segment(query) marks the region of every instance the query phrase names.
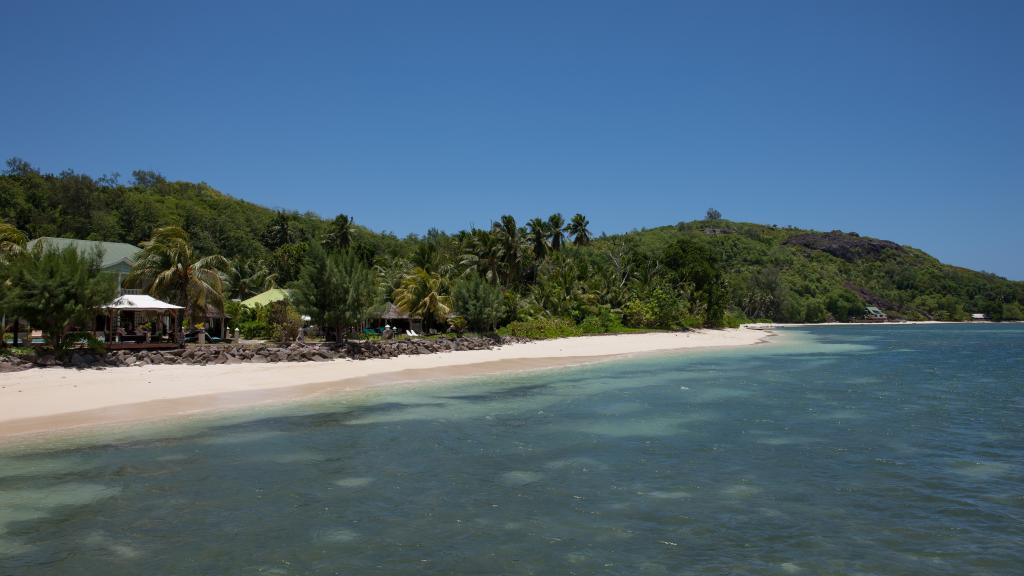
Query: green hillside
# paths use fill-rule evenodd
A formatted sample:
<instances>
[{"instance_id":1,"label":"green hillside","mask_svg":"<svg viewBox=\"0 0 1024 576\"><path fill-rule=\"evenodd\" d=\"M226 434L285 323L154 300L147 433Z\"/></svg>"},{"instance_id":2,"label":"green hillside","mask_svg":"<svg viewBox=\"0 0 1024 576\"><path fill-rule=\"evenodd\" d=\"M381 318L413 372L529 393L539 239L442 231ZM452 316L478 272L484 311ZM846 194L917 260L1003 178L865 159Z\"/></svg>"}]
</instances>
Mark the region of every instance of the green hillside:
<instances>
[{"instance_id":1,"label":"green hillside","mask_svg":"<svg viewBox=\"0 0 1024 576\"><path fill-rule=\"evenodd\" d=\"M825 320L830 310L840 310L839 301L853 294L865 304L877 306L896 318L916 320L966 320L971 313L982 313L993 319L1022 319L1020 304L1024 301L1024 282L1010 281L995 275L944 264L920 250L890 242L837 231L823 232L720 220L702 220L636 232L600 240L604 243L630 242L645 245L644 250L658 250L683 237L707 245L718 257L728 285L730 303L751 318L763 318L789 322L816 322Z\"/></svg>"},{"instance_id":2,"label":"green hillside","mask_svg":"<svg viewBox=\"0 0 1024 576\"><path fill-rule=\"evenodd\" d=\"M521 223L503 215L488 229L447 233L431 230L425 235L402 238L361 228L342 215L332 218L269 209L222 194L204 183L172 182L153 172L136 171L128 183L115 176L96 178L72 172L45 174L14 158L0 178L0 220L32 238L51 236L141 244L163 225L183 227L198 255L220 254L231 260L226 296L243 299L270 285L293 286L311 257L320 258L314 247L353 253L376 277L381 302L427 289L436 302L451 302L454 312L483 309L481 326L517 326L539 322L561 334L567 330L606 331L619 327L658 328L732 324L757 319L791 322L845 321L864 315L864 305L878 306L894 318L962 320L977 312L996 320L1021 320L1024 283L943 264L920 250L850 233L813 231L728 221L709 210L709 219L593 239L583 215L567 219L558 214ZM484 280L483 285L468 283L470 277ZM446 316L436 309L438 324Z\"/></svg>"}]
</instances>

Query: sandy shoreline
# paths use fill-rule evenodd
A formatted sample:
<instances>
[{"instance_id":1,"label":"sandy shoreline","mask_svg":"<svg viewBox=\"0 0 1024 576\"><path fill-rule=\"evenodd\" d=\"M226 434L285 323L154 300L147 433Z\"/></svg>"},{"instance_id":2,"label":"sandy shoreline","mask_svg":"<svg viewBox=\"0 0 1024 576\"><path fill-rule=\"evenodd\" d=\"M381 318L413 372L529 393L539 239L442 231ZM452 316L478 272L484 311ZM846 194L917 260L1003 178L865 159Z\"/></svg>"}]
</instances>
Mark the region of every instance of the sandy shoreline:
<instances>
[{"instance_id":1,"label":"sandy shoreline","mask_svg":"<svg viewBox=\"0 0 1024 576\"><path fill-rule=\"evenodd\" d=\"M0 375L0 441L82 427L158 419L306 399L319 395L374 390L406 383L575 365L641 354L679 350L749 345L764 341L771 333L765 330L738 329L580 337L514 344L491 350L463 351L382 359L297 363L212 365L158 365L77 371L63 368L40 368Z\"/></svg>"}]
</instances>

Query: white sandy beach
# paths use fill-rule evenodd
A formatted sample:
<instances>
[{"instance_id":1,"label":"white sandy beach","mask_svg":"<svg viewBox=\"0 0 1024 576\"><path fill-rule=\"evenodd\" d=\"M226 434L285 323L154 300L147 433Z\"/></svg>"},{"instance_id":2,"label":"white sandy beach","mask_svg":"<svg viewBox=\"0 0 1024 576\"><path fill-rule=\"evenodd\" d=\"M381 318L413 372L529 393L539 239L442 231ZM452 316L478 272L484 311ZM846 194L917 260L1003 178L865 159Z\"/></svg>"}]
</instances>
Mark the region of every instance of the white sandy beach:
<instances>
[{"instance_id":1,"label":"white sandy beach","mask_svg":"<svg viewBox=\"0 0 1024 576\"><path fill-rule=\"evenodd\" d=\"M769 331L744 329L702 330L680 333L654 333L568 338L509 345L491 350L463 351L382 359L298 363L211 365L158 365L79 371L61 368L34 369L0 375L0 438L56 431L76 427L161 418L306 398L317 395L369 390L389 386L460 377L572 365L632 355L700 348L738 346L759 343L770 335Z\"/></svg>"}]
</instances>

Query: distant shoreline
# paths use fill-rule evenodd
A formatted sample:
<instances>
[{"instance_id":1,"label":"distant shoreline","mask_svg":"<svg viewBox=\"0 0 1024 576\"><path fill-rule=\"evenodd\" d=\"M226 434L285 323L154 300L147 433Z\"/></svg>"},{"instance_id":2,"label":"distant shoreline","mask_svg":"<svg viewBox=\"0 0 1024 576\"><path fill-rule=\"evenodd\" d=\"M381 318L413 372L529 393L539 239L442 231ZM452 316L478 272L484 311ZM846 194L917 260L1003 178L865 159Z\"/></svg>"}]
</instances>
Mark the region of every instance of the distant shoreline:
<instances>
[{"instance_id":1,"label":"distant shoreline","mask_svg":"<svg viewBox=\"0 0 1024 576\"><path fill-rule=\"evenodd\" d=\"M1024 321L1006 321L977 320L973 321L909 321L887 322L834 322L812 323L750 323L742 325L743 328L755 330L769 330L777 328L811 327L820 326L882 326L886 327L928 325L987 325L1024 324Z\"/></svg>"},{"instance_id":2,"label":"distant shoreline","mask_svg":"<svg viewBox=\"0 0 1024 576\"><path fill-rule=\"evenodd\" d=\"M752 345L766 341L772 334L771 330L733 329L572 337L513 344L490 350L474 350L356 361L346 360L311 363L192 365L157 365L78 371L59 368L37 368L0 375L0 443L81 429L212 413L254 406L299 401L322 396L391 389L458 378L572 366L653 353Z\"/></svg>"}]
</instances>

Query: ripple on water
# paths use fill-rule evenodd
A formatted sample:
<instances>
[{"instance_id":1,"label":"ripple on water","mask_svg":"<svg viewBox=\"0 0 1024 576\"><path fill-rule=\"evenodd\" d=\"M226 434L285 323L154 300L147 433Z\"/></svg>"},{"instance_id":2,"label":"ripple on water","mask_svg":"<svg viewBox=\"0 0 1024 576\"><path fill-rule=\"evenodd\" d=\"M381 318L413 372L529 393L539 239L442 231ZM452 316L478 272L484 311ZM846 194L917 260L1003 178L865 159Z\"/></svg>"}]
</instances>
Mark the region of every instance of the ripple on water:
<instances>
[{"instance_id":1,"label":"ripple on water","mask_svg":"<svg viewBox=\"0 0 1024 576\"><path fill-rule=\"evenodd\" d=\"M570 470L582 472L595 471L603 471L609 469L606 464L593 458L580 456L554 460L545 463L544 467L550 470Z\"/></svg>"},{"instance_id":2,"label":"ripple on water","mask_svg":"<svg viewBox=\"0 0 1024 576\"><path fill-rule=\"evenodd\" d=\"M720 492L721 495L732 499L745 499L762 493L762 489L748 484L736 484L723 488Z\"/></svg>"},{"instance_id":3,"label":"ripple on water","mask_svg":"<svg viewBox=\"0 0 1024 576\"><path fill-rule=\"evenodd\" d=\"M340 487L347 488L358 488L368 486L373 482L373 478L367 477L346 477L334 481L333 484Z\"/></svg>"},{"instance_id":4,"label":"ripple on water","mask_svg":"<svg viewBox=\"0 0 1024 576\"><path fill-rule=\"evenodd\" d=\"M1012 472L1015 468L1011 465L1006 463L989 461L958 461L951 466L951 470L957 474L977 480L986 480L1004 476Z\"/></svg>"},{"instance_id":5,"label":"ripple on water","mask_svg":"<svg viewBox=\"0 0 1024 576\"><path fill-rule=\"evenodd\" d=\"M519 470L515 470L501 474L500 481L504 484L510 486L523 486L541 481L545 476L538 472Z\"/></svg>"},{"instance_id":6,"label":"ripple on water","mask_svg":"<svg viewBox=\"0 0 1024 576\"><path fill-rule=\"evenodd\" d=\"M28 551L31 547L26 546L18 540L7 536L10 528L13 524L24 521L37 520L48 516L57 509L66 506L84 506L117 495L120 489L97 484L72 482L43 488L9 489L0 491L0 554L14 555Z\"/></svg>"},{"instance_id":7,"label":"ripple on water","mask_svg":"<svg viewBox=\"0 0 1024 576\"><path fill-rule=\"evenodd\" d=\"M845 353L806 340L783 355L769 345L752 350L639 359L575 370L479 381L350 399L284 419L278 416L226 424L220 420L155 439L74 444L0 460L0 573L22 576L123 573L188 574L390 573L415 570L441 574L721 574L984 574L1014 576L1020 574L1024 472L1020 421L1022 372L1008 348L946 336L898 344L920 352L888 354L896 331L880 328L879 353ZM823 338L839 341L854 330L829 329Z\"/></svg>"},{"instance_id":8,"label":"ripple on water","mask_svg":"<svg viewBox=\"0 0 1024 576\"><path fill-rule=\"evenodd\" d=\"M641 493L641 494L652 498L661 499L687 499L692 497L692 494L688 492L680 490L674 491L653 491Z\"/></svg>"},{"instance_id":9,"label":"ripple on water","mask_svg":"<svg viewBox=\"0 0 1024 576\"><path fill-rule=\"evenodd\" d=\"M87 545L94 548L101 548L120 559L127 560L135 560L143 556L142 550L138 547L129 542L119 540L99 531L94 531L82 540Z\"/></svg>"},{"instance_id":10,"label":"ripple on water","mask_svg":"<svg viewBox=\"0 0 1024 576\"><path fill-rule=\"evenodd\" d=\"M358 532L355 531L348 528L339 527L321 531L316 534L316 538L321 541L329 543L348 543L356 540L360 537Z\"/></svg>"},{"instance_id":11,"label":"ripple on water","mask_svg":"<svg viewBox=\"0 0 1024 576\"><path fill-rule=\"evenodd\" d=\"M93 466L86 459L79 457L21 457L0 458L0 479L23 477L52 477L79 471Z\"/></svg>"}]
</instances>

